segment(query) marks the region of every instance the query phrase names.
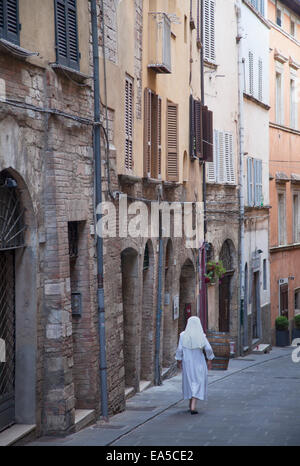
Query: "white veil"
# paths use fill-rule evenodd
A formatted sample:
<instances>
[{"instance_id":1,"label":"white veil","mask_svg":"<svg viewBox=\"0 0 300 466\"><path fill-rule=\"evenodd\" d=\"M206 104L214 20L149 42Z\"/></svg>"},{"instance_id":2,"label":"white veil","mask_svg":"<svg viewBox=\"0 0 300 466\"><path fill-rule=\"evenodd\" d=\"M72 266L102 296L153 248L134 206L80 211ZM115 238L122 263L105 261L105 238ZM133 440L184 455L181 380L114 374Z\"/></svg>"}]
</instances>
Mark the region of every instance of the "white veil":
<instances>
[{"instance_id":1,"label":"white veil","mask_svg":"<svg viewBox=\"0 0 300 466\"><path fill-rule=\"evenodd\" d=\"M189 318L185 330L182 334L182 342L183 346L190 349L194 349L198 348L202 349L206 343L206 337L203 330L200 319L195 316Z\"/></svg>"}]
</instances>

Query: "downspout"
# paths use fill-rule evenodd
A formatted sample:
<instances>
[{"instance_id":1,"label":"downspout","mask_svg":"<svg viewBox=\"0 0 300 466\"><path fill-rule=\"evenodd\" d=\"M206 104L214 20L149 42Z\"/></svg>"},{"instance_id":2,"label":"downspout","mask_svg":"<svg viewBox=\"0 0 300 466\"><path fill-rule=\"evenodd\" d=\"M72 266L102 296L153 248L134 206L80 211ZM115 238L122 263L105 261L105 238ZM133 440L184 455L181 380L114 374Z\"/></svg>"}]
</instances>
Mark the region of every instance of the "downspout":
<instances>
[{"instance_id":1,"label":"downspout","mask_svg":"<svg viewBox=\"0 0 300 466\"><path fill-rule=\"evenodd\" d=\"M202 182L203 198L204 220L204 235L203 239L204 243L204 251L201 253L204 254L204 260L201 265L199 263L199 269L202 275L199 279L201 282L202 297L201 295L200 305L205 306L205 312L206 314L205 323L208 323L208 300L206 299L207 291L207 286L204 279L204 276L206 268L206 245L207 223L207 205L206 174L206 164L203 159L202 170L203 177ZM203 28L204 20L203 22L204 14L204 0L201 0L201 33L200 38L201 42L200 65L201 92L201 101L202 105L205 105L204 75L204 49L203 45L204 39L204 26ZM204 270L201 268L204 262ZM208 330L205 327L204 331ZM200 253L199 255L199 262L200 260Z\"/></svg>"},{"instance_id":2,"label":"downspout","mask_svg":"<svg viewBox=\"0 0 300 466\"><path fill-rule=\"evenodd\" d=\"M241 1L237 0L235 5L236 9L237 23L237 36L236 40L238 45L238 78L239 100L239 236L240 252L239 256L240 262L239 261L240 283L240 293L238 319L237 318L238 326L237 351L238 355L242 354L241 328L241 324L244 318L244 302L245 288L244 290L245 282L244 276L245 270L244 266L245 258L245 227L244 222L245 218L244 195L244 140L245 136L244 117L244 104L243 100L244 80L243 52L242 47L243 30L242 23L242 12ZM245 324L247 326L246 321Z\"/></svg>"},{"instance_id":3,"label":"downspout","mask_svg":"<svg viewBox=\"0 0 300 466\"><path fill-rule=\"evenodd\" d=\"M162 279L163 257L163 249L162 226L162 212L160 208L159 213L159 259L158 278L157 301L156 326L156 331L155 354L155 385L161 385L161 378L159 361L160 351L160 335L161 331L162 311L161 300L162 302Z\"/></svg>"},{"instance_id":4,"label":"downspout","mask_svg":"<svg viewBox=\"0 0 300 466\"><path fill-rule=\"evenodd\" d=\"M95 205L97 226L102 215L97 213L97 206L102 203L102 184L101 161L100 128L100 92L99 69L98 29L97 20L97 11L96 0L91 0L91 14L92 32L93 54L94 84L94 153L95 175ZM107 375L106 358L105 323L104 293L103 280L103 238L97 234L97 283L98 287L97 292L97 301L99 320L99 335L100 357L100 375L101 397L101 405L102 415L104 419L108 419Z\"/></svg>"}]
</instances>

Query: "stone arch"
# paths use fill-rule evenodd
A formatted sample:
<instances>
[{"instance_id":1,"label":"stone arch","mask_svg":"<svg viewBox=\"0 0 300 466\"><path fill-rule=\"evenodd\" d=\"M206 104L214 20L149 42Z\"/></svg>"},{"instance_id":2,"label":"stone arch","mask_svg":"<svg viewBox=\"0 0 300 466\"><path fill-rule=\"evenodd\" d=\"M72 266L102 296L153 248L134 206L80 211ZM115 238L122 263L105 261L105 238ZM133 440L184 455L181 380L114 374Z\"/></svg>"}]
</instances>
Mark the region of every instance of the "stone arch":
<instances>
[{"instance_id":1,"label":"stone arch","mask_svg":"<svg viewBox=\"0 0 300 466\"><path fill-rule=\"evenodd\" d=\"M145 246L143 260L143 291L142 304L141 327L141 340L140 363L140 380L142 381L152 380L154 373L155 328L154 327L155 320L154 303L154 266L155 268L154 259L154 248L151 240L148 240Z\"/></svg>"},{"instance_id":2,"label":"stone arch","mask_svg":"<svg viewBox=\"0 0 300 466\"><path fill-rule=\"evenodd\" d=\"M191 259L187 259L182 266L180 274L180 284L179 307L178 332L178 337L185 328L187 320L186 307L190 306L191 315L196 315L196 273L194 264Z\"/></svg>"},{"instance_id":3,"label":"stone arch","mask_svg":"<svg viewBox=\"0 0 300 466\"><path fill-rule=\"evenodd\" d=\"M174 354L173 333L174 322L172 313L173 309L173 289L174 267L174 259L173 244L171 239L168 239L166 246L165 256L164 273L164 296L165 294L163 313L163 350L162 361L163 367L169 367L174 361Z\"/></svg>"},{"instance_id":4,"label":"stone arch","mask_svg":"<svg viewBox=\"0 0 300 466\"><path fill-rule=\"evenodd\" d=\"M14 243L5 244L5 240L1 242L0 253L1 264L6 264L1 268L2 274L1 278L2 290L1 303L6 302L5 313L9 309L9 317L14 327L10 343L11 353L9 365L10 382L7 386L10 393L10 403L5 406L1 402L5 396L3 385L0 394L0 429L11 423L36 424L36 386L37 380L36 371L37 349L37 314L38 308L37 293L38 289L37 270L38 257L36 220L30 194L25 181L19 173L10 167L0 172L0 203L4 198L6 189L14 190L15 194L14 199L19 205L19 213L24 210L23 219L16 223L20 229L22 221L26 227L22 241ZM3 284L10 283L9 296ZM8 232L16 234L16 230L11 227ZM6 222L8 218L4 217L1 222ZM3 317L4 305L0 311ZM0 374L2 381L5 374ZM15 212L14 206L11 212ZM3 325L0 331L4 331Z\"/></svg>"},{"instance_id":5,"label":"stone arch","mask_svg":"<svg viewBox=\"0 0 300 466\"><path fill-rule=\"evenodd\" d=\"M125 387L134 387L135 390L138 390L138 381L139 377L138 370L138 362L139 347L138 343L139 327L139 284L138 261L138 252L134 249L130 247L121 252L122 293L123 309L124 334L123 345L123 350L125 377Z\"/></svg>"}]
</instances>

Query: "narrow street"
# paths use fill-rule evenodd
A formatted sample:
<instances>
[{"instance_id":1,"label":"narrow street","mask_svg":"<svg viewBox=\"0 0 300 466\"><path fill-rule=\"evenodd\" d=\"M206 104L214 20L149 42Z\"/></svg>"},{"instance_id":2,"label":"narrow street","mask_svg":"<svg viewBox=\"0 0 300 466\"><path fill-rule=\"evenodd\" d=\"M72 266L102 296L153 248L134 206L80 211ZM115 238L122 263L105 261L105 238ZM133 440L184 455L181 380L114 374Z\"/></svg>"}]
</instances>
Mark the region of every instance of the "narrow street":
<instances>
[{"instance_id":1,"label":"narrow street","mask_svg":"<svg viewBox=\"0 0 300 466\"><path fill-rule=\"evenodd\" d=\"M135 396L128 401L126 411L111 418L108 425L97 425L91 426L78 433L62 439L45 438L30 445L56 445L75 446L100 445L123 446L191 446L246 445L251 446L262 445L271 446L286 445L293 446L300 445L300 364L292 361L291 355L294 348L273 348L270 354L262 355L251 354L247 357L231 360L228 371L211 371L209 375L209 400L198 404L199 415L191 416L187 408L187 402L181 401L181 374L165 381L161 387L153 387Z\"/></svg>"}]
</instances>

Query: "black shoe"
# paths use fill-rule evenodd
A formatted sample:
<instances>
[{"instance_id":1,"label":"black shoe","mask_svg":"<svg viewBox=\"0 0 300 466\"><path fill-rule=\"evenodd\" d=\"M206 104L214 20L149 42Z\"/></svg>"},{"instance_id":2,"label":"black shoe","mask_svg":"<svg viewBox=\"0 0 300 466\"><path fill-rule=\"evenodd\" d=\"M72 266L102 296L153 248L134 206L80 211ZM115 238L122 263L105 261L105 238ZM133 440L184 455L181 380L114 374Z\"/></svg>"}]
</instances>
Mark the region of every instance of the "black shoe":
<instances>
[{"instance_id":1,"label":"black shoe","mask_svg":"<svg viewBox=\"0 0 300 466\"><path fill-rule=\"evenodd\" d=\"M199 414L197 413L199 412L195 410L191 410L191 415Z\"/></svg>"}]
</instances>

